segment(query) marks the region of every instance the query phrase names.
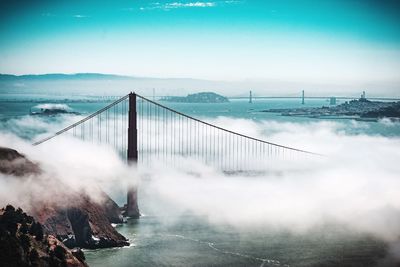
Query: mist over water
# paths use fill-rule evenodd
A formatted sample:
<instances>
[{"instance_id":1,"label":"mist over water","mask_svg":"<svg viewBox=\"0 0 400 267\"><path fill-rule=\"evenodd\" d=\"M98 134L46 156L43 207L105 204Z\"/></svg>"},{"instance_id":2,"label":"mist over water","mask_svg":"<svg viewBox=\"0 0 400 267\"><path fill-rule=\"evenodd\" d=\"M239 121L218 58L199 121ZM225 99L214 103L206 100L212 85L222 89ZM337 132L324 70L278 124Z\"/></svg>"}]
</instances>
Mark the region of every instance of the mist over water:
<instances>
[{"instance_id":1,"label":"mist over water","mask_svg":"<svg viewBox=\"0 0 400 267\"><path fill-rule=\"evenodd\" d=\"M287 125L274 124L275 126L266 122L258 129L250 129L248 124L245 128L250 132L259 133L262 128L274 133L269 135L270 139L296 146L302 144L313 151L323 152L326 156L313 158L291 160L266 160L264 167L265 172L262 176L252 177L238 175L227 176L218 171L189 160L182 160L178 167L173 169L155 165L146 172L151 176L147 181L149 186L161 199L160 203L170 203L174 210L187 210L206 217L213 223L226 223L239 227L269 226L288 229L294 232L308 230L316 225L326 223L344 223L355 230L368 232L389 240L398 238L400 232L399 209L400 201L397 190L400 183L398 176L400 169L396 163L400 155L400 139L368 136L348 136L335 130L339 127L334 123L318 123L300 126L295 124Z\"/></svg>"}]
</instances>

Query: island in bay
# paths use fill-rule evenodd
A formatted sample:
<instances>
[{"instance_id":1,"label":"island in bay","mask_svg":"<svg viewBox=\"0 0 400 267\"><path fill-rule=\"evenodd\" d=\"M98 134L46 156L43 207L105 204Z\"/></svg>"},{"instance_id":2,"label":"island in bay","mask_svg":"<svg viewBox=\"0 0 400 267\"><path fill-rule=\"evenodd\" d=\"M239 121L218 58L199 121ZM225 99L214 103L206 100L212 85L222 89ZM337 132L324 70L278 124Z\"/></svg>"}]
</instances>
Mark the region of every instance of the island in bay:
<instances>
[{"instance_id":1,"label":"island in bay","mask_svg":"<svg viewBox=\"0 0 400 267\"><path fill-rule=\"evenodd\" d=\"M189 103L224 103L229 102L228 98L213 92L199 92L201 93L190 94L186 96L171 96L164 97L160 100L162 101L174 102Z\"/></svg>"}]
</instances>

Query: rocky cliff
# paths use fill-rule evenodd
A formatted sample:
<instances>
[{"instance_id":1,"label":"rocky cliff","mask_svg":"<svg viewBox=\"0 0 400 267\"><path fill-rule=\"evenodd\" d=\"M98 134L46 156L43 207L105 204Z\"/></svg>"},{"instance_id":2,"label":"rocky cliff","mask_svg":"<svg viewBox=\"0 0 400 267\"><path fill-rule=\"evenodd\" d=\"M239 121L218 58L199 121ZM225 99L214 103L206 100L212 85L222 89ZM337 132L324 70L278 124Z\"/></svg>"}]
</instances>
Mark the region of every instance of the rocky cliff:
<instances>
[{"instance_id":1,"label":"rocky cliff","mask_svg":"<svg viewBox=\"0 0 400 267\"><path fill-rule=\"evenodd\" d=\"M17 176L22 176L28 174L40 174L40 169L38 165L29 160L23 155L22 155L15 150L8 148L0 147L0 173Z\"/></svg>"},{"instance_id":2,"label":"rocky cliff","mask_svg":"<svg viewBox=\"0 0 400 267\"><path fill-rule=\"evenodd\" d=\"M60 241L52 235L44 235L42 225L34 220L34 218L28 215L20 209L16 210L13 206L9 205L4 209L0 209L0 266L16 267L33 266L66 266L83 267L87 266L83 252L79 249L70 250Z\"/></svg>"},{"instance_id":3,"label":"rocky cliff","mask_svg":"<svg viewBox=\"0 0 400 267\"><path fill-rule=\"evenodd\" d=\"M41 192L28 196L30 204L27 211L43 226L44 233L48 235L52 235L61 240L69 247L94 248L100 248L124 246L129 245L127 239L116 231L110 223L123 223L123 218L121 212L117 204L104 192L97 188L96 200L83 191L76 191L65 184L56 178L46 179L41 178L43 173L39 164L33 162L15 150L7 148L0 148L0 172L22 180L29 175L31 179L35 179L35 185L39 188L43 188L43 195ZM5 206L8 203L0 203ZM48 197L50 191L51 198ZM42 195L47 197L41 198Z\"/></svg>"},{"instance_id":4,"label":"rocky cliff","mask_svg":"<svg viewBox=\"0 0 400 267\"><path fill-rule=\"evenodd\" d=\"M116 247L129 245L128 241L111 226L111 222L116 223L123 221L116 221L114 217L109 217L103 203L98 203L93 201L86 195L80 195L69 195L67 199L73 198L69 205L65 205L54 203L41 204L38 209L34 208L32 211L33 216L42 224L45 232L51 234L55 235L59 238L69 247L73 247L78 246L84 248L99 248Z\"/></svg>"}]
</instances>

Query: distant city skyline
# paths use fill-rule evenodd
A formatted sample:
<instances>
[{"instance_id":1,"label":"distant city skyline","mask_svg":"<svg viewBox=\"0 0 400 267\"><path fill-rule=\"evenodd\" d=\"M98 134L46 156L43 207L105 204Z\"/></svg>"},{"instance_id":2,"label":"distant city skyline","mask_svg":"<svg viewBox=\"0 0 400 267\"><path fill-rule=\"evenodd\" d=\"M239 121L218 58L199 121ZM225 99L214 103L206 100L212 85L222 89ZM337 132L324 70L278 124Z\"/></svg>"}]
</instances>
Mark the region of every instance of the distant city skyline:
<instances>
[{"instance_id":1,"label":"distant city skyline","mask_svg":"<svg viewBox=\"0 0 400 267\"><path fill-rule=\"evenodd\" d=\"M105 73L145 77L172 78L191 78L232 82L267 83L292 83L302 85L323 84L330 88L337 86L368 90L368 85L393 92L400 87L400 4L396 1L351 0L301 1L282 0L248 1L139 1L1 1L0 6L0 73L20 74L66 73Z\"/></svg>"}]
</instances>

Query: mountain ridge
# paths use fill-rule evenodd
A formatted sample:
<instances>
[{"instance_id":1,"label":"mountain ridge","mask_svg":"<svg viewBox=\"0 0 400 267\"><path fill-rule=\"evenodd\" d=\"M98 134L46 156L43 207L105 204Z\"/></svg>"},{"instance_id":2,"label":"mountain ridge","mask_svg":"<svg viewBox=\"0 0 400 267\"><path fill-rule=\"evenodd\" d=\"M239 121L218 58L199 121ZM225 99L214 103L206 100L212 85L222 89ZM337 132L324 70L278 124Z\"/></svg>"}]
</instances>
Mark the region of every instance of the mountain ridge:
<instances>
[{"instance_id":1,"label":"mountain ridge","mask_svg":"<svg viewBox=\"0 0 400 267\"><path fill-rule=\"evenodd\" d=\"M0 79L2 80L25 79L30 80L65 79L80 79L78 80L85 79L131 79L140 78L142 77L138 77L119 75L114 74L92 73L75 73L71 74L61 73L57 73L35 74L26 74L20 75L10 74L6 74L0 73Z\"/></svg>"},{"instance_id":2,"label":"mountain ridge","mask_svg":"<svg viewBox=\"0 0 400 267\"><path fill-rule=\"evenodd\" d=\"M55 73L33 74L24 74L20 75L4 73L0 73L0 80L53 80L102 80L100 79L109 80L183 80L194 81L217 82L221 82L223 81L212 80L193 78L186 78L172 77L168 78L158 77L151 77L133 76L116 74L102 73L95 73L86 72L82 73Z\"/></svg>"}]
</instances>

